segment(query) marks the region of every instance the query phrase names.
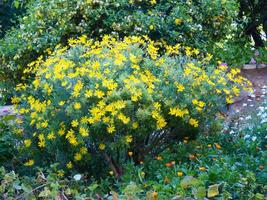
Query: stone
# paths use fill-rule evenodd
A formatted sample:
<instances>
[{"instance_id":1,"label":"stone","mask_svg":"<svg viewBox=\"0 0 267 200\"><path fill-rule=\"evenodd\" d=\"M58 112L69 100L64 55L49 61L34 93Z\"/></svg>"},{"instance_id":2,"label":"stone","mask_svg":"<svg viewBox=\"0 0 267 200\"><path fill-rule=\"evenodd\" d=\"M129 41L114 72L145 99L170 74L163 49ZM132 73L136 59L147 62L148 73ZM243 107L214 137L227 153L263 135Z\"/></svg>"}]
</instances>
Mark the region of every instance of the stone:
<instances>
[{"instance_id":1,"label":"stone","mask_svg":"<svg viewBox=\"0 0 267 200\"><path fill-rule=\"evenodd\" d=\"M243 69L256 69L257 65L255 64L244 64L243 67Z\"/></svg>"},{"instance_id":2,"label":"stone","mask_svg":"<svg viewBox=\"0 0 267 200\"><path fill-rule=\"evenodd\" d=\"M267 64L261 63L259 64L257 64L257 68L259 69L266 68L267 66Z\"/></svg>"}]
</instances>

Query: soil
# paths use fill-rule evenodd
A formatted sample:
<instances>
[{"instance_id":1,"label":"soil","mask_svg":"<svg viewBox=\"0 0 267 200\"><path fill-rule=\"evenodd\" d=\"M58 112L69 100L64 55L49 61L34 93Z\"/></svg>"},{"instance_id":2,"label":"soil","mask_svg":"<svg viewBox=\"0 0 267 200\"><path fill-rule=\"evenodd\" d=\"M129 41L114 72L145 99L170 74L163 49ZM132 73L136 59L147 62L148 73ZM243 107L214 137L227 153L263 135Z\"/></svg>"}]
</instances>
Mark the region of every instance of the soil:
<instances>
[{"instance_id":1,"label":"soil","mask_svg":"<svg viewBox=\"0 0 267 200\"><path fill-rule=\"evenodd\" d=\"M250 107L254 109L256 109L252 107L259 105L267 96L267 68L262 68L264 69L254 69L246 70L242 69L241 74L249 80L250 80L253 86L254 92L253 94L245 92L241 93L241 95L230 107L230 112L237 111L241 112L243 111L244 112L250 108L247 107Z\"/></svg>"}]
</instances>

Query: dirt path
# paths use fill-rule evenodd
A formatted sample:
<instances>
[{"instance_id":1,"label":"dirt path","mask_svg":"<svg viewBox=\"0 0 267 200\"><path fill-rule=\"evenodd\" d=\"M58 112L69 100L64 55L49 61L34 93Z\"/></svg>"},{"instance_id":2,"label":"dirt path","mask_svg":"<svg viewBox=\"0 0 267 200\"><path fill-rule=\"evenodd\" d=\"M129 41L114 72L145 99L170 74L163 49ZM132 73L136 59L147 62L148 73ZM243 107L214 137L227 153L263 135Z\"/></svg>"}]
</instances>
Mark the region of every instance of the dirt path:
<instances>
[{"instance_id":1,"label":"dirt path","mask_svg":"<svg viewBox=\"0 0 267 200\"><path fill-rule=\"evenodd\" d=\"M267 97L267 68L263 68L265 69L256 69L246 70L242 70L242 75L251 81L253 85L254 90L254 94L243 93L236 102L232 105L232 109L242 111L248 109L245 107L253 107L255 106L264 100L265 97ZM245 105L246 103L247 105L247 106Z\"/></svg>"},{"instance_id":2,"label":"dirt path","mask_svg":"<svg viewBox=\"0 0 267 200\"><path fill-rule=\"evenodd\" d=\"M252 114L253 115L264 100L265 99L267 99L267 68L262 68L264 69L252 69L242 70L242 75L251 81L254 89L254 93L252 94L244 92L241 95L238 99L236 99L235 103L231 105L229 110L227 114L227 118L225 119L226 123L226 124L240 122L245 119L249 120Z\"/></svg>"}]
</instances>

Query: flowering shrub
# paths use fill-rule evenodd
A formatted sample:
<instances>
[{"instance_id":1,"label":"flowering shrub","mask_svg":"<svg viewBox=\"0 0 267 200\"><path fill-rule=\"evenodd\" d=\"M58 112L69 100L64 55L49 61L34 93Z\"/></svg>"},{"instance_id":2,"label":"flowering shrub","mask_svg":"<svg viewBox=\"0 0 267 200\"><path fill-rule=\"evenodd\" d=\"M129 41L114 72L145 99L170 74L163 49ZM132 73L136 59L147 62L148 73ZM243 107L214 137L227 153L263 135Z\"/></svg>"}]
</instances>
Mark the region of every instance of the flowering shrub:
<instances>
[{"instance_id":1,"label":"flowering shrub","mask_svg":"<svg viewBox=\"0 0 267 200\"><path fill-rule=\"evenodd\" d=\"M84 34L97 38L101 37L105 34L115 34L121 37L131 35L148 35L154 39L165 39L169 44L182 43L186 45L204 49L213 52L212 47L216 42L223 41L227 35L232 33L233 28L232 23L237 14L238 5L235 0L227 1L216 1L212 0L198 1L167 1L133 0L129 1L123 0L110 0L104 1L90 0L86 1L82 0L52 0L48 1L36 0L27 4L27 13L21 18L17 27L7 32L5 36L0 42L0 67L5 70L0 71L0 78L5 80L0 86L4 88L2 93L10 93L14 83L25 81L22 77L22 71L26 68L28 63L36 59L38 56L46 54L45 49L49 48L53 48L59 43L65 44L67 40L71 37Z\"/></svg>"},{"instance_id":2,"label":"flowering shrub","mask_svg":"<svg viewBox=\"0 0 267 200\"><path fill-rule=\"evenodd\" d=\"M46 60L41 58L30 64L24 73L35 71L36 76L33 82L28 85L19 84L16 89L22 93L21 98L13 96L12 101L25 118L17 120L22 126L14 131L21 137L23 144L20 148L28 154L26 166L32 166L36 161L39 165L47 160L57 161L69 168L81 165L89 161L93 162L98 158L105 159L117 176L122 172L117 163L123 162L126 157L133 157L136 162L142 161L145 155L158 153L172 143L186 136L191 137L199 132L200 128L213 119L220 108L227 103L232 103L234 96L238 96L241 90L250 84L247 80L239 75L239 69L228 70L226 66L222 65L216 67L209 65L210 55L201 55L198 49L184 48L179 45L169 46L164 43L155 42L146 37L125 37L122 41L106 35L102 41L88 40L84 35L78 39L70 39L68 47L57 47ZM158 54L160 48L164 54ZM36 159L39 155L43 158ZM47 154L47 159L43 156Z\"/></svg>"}]
</instances>

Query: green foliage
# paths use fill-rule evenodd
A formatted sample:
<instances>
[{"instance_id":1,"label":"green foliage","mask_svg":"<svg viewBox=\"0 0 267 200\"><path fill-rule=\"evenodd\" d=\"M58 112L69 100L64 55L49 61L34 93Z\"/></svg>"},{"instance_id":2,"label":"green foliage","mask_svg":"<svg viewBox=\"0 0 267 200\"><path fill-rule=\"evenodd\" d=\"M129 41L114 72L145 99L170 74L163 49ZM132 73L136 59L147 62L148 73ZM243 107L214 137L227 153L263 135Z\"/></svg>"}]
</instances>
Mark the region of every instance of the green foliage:
<instances>
[{"instance_id":1,"label":"green foliage","mask_svg":"<svg viewBox=\"0 0 267 200\"><path fill-rule=\"evenodd\" d=\"M13 159L15 156L16 150L15 143L15 139L12 132L11 125L12 124L14 124L14 116L2 116L4 117L0 117L0 165L3 166L7 167L9 169L13 167Z\"/></svg>"},{"instance_id":2,"label":"green foliage","mask_svg":"<svg viewBox=\"0 0 267 200\"><path fill-rule=\"evenodd\" d=\"M3 196L14 197L35 198L39 197L54 198L65 195L68 198L92 198L92 199L101 197L109 199L145 199L149 200L168 199L183 199L187 197L192 197L195 199L202 199L206 197L218 199L256 199L263 200L267 192L265 184L267 175L266 166L263 167L266 160L266 147L262 146L266 132L259 132L256 140L249 139L240 133L236 133L231 135L222 134L214 136L202 136L194 141L188 142L185 140L184 142L174 146L153 158L147 157L141 165L135 165L131 160L124 164L125 173L120 180L115 179L113 174L107 171L106 174L110 176L100 181L95 181L91 179L87 179L87 174L76 174L75 172L70 176L62 177L63 172L59 165L53 165L46 170L40 170L35 177L22 177L17 175L13 172L8 173L2 168L0 171L0 178L1 180L0 191ZM253 137L258 130L247 132ZM170 162L172 165L165 165Z\"/></svg>"},{"instance_id":3,"label":"green foliage","mask_svg":"<svg viewBox=\"0 0 267 200\"><path fill-rule=\"evenodd\" d=\"M115 34L121 37L129 35L147 35L151 38L157 40L166 40L169 44L179 43L194 47L201 48L205 51L211 51L215 42L223 41L226 36L231 33L233 28L231 25L237 13L237 4L235 0L227 1L216 0L194 1L175 1L171 0L151 1L129 1L123 0L115 1L111 0L103 2L101 1L88 1L76 0L72 1L64 0L58 0L44 1L38 0L29 3L26 15L20 19L18 27L8 32L4 38L0 42L0 53L1 79L10 84L23 81L22 74L28 63L32 61L41 55L45 54L46 48L54 48L59 42L65 44L70 37L76 37L77 35L86 34L91 38L100 37L106 34ZM7 94L12 91L8 90L2 91Z\"/></svg>"}]
</instances>

